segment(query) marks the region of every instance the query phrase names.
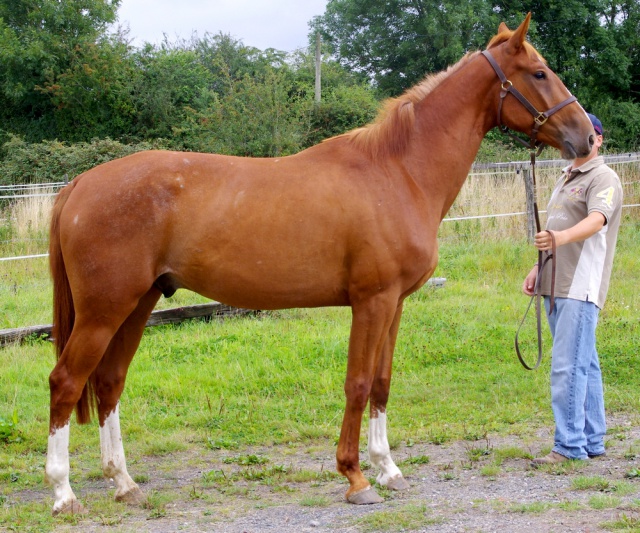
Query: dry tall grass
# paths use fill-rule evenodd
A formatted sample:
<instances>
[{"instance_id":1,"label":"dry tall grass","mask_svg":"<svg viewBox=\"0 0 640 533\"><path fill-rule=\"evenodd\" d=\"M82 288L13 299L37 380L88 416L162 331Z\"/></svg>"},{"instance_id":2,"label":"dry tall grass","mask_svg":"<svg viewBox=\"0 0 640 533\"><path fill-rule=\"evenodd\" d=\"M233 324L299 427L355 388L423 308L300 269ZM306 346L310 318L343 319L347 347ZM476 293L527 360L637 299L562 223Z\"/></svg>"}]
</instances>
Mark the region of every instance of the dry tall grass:
<instances>
[{"instance_id":1,"label":"dry tall grass","mask_svg":"<svg viewBox=\"0 0 640 533\"><path fill-rule=\"evenodd\" d=\"M462 239L485 240L489 241L508 238L515 239L525 239L527 234L527 220L525 215L511 215L515 213L524 213L526 209L526 196L523 172L507 171L500 171L495 173L473 174L469 176L440 229L439 238L448 241L456 241ZM620 176L623 185L625 205L640 203L640 162L613 163L609 164ZM538 204L540 211L545 210L552 191L561 173L561 168L537 168L536 173ZM640 217L640 208L627 208L624 213ZM454 220L461 217L474 217L495 215L487 218L466 220ZM543 227L546 219L543 212L540 220Z\"/></svg>"},{"instance_id":2,"label":"dry tall grass","mask_svg":"<svg viewBox=\"0 0 640 533\"><path fill-rule=\"evenodd\" d=\"M15 237L19 239L27 239L36 236L40 236L47 233L49 225L51 213L55 197L51 195L53 189L40 189L36 190L26 190L24 193L27 198L20 199L11 205L9 212L9 216L13 229Z\"/></svg>"}]
</instances>

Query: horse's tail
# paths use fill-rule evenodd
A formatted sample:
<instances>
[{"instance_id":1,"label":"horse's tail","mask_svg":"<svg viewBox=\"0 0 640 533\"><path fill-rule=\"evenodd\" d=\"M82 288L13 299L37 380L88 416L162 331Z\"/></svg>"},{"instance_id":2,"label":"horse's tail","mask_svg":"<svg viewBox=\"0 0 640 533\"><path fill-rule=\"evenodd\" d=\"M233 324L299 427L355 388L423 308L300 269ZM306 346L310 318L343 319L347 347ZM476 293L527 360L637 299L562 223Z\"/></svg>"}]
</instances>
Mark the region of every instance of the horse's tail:
<instances>
[{"instance_id":1,"label":"horse's tail","mask_svg":"<svg viewBox=\"0 0 640 533\"><path fill-rule=\"evenodd\" d=\"M52 334L56 350L56 358L60 358L70 338L75 322L75 309L70 285L61 248L60 235L60 217L66 202L75 186L75 180L58 193L53 207L50 230L49 253L50 270L53 284L53 325ZM85 385L80 398L76 405L76 415L78 423L83 424L89 422L91 417L91 409L95 402L93 388L90 381Z\"/></svg>"}]
</instances>

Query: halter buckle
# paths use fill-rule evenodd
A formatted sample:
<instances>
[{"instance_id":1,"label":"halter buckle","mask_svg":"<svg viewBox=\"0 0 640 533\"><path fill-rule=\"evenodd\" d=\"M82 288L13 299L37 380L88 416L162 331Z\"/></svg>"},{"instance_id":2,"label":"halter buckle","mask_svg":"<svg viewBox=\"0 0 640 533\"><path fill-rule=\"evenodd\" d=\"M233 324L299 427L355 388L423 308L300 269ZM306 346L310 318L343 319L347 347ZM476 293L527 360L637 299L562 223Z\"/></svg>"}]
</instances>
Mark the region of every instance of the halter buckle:
<instances>
[{"instance_id":1,"label":"halter buckle","mask_svg":"<svg viewBox=\"0 0 640 533\"><path fill-rule=\"evenodd\" d=\"M509 80L508 79L503 82L502 82L501 86L502 90L508 92L513 85L513 83Z\"/></svg>"},{"instance_id":2,"label":"halter buckle","mask_svg":"<svg viewBox=\"0 0 640 533\"><path fill-rule=\"evenodd\" d=\"M547 121L549 117L543 113L539 113L537 117L534 117L534 119L535 123L539 126L541 126Z\"/></svg>"}]
</instances>

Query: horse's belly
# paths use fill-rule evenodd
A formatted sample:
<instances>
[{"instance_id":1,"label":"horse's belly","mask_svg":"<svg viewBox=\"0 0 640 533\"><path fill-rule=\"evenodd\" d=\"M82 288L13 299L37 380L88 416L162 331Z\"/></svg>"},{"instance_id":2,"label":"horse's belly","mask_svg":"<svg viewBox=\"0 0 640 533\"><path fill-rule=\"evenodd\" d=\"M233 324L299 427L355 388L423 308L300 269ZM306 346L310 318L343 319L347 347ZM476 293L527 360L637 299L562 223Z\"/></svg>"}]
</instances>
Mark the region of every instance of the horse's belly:
<instances>
[{"instance_id":1,"label":"horse's belly","mask_svg":"<svg viewBox=\"0 0 640 533\"><path fill-rule=\"evenodd\" d=\"M348 303L346 281L347 275L342 261L328 253L295 253L295 246L287 253L268 253L266 247L261 254L248 245L240 249L226 252L213 248L206 259L194 255L191 261L182 261L171 269L181 286L215 300L237 307L267 309L344 305Z\"/></svg>"},{"instance_id":2,"label":"horse's belly","mask_svg":"<svg viewBox=\"0 0 640 533\"><path fill-rule=\"evenodd\" d=\"M346 291L337 280L319 279L311 277L303 279L293 276L287 280L273 273L263 272L259 267L254 269L236 269L229 271L214 269L210 275L184 281L185 287L214 300L237 307L253 309L279 309L301 307L316 307L348 304L348 296Z\"/></svg>"}]
</instances>

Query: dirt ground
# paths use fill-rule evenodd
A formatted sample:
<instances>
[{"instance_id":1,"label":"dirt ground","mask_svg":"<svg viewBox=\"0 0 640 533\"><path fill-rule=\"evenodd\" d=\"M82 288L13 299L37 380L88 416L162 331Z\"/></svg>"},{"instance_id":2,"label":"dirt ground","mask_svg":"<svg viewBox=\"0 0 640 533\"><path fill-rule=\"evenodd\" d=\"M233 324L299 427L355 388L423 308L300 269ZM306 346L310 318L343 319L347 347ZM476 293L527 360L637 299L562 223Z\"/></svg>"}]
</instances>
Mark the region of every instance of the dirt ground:
<instances>
[{"instance_id":1,"label":"dirt ground","mask_svg":"<svg viewBox=\"0 0 640 533\"><path fill-rule=\"evenodd\" d=\"M286 446L237 450L209 450L198 456L179 454L145 460L128 466L132 475L142 470L148 478L141 486L154 504L142 509L123 507L111 513L92 512L92 501L114 493L108 482L97 480L83 484L75 493L89 508L89 515L73 526L60 522L55 531L95 531L260 533L407 531L434 532L593 532L625 529L640 531L640 480L632 475L640 462L640 429L627 419L610 420L606 457L574 463L568 468L532 469L527 457L506 458L496 467L496 457L508 455L504 450L520 450L534 456L547 451L551 442L551 428L541 429L528 438L488 435L484 440L397 447L392 453L412 486L401 494L381 491L387 500L383 504L359 507L344 502L345 482L333 476L324 476L319 479L279 480L277 475L260 480L236 479L232 482L206 483L207 472L223 471L230 480L233 472L246 467L223 461L224 457L253 455L269 458L265 468L281 465L288 472L333 472L335 448L328 442L305 446ZM50 490L44 488L16 497L52 503ZM598 477L601 484L584 489L577 486L581 479ZM376 475L372 469L364 472L371 477ZM363 450L361 460L369 459ZM411 458L422 458L411 465Z\"/></svg>"}]
</instances>

